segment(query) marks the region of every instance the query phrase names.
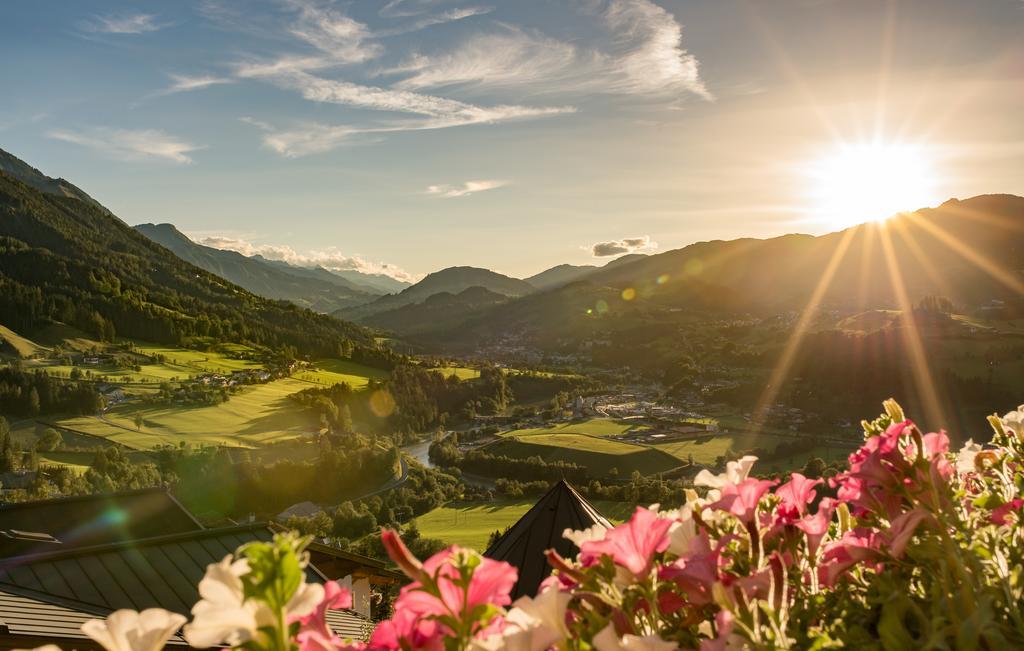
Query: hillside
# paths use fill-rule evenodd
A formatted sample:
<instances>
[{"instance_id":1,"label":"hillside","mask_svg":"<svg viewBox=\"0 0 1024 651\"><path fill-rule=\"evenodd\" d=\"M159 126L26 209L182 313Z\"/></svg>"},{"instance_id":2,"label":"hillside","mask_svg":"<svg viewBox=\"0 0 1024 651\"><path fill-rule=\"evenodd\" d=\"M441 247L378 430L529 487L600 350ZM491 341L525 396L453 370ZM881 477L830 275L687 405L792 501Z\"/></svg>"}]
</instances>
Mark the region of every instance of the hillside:
<instances>
[{"instance_id":1,"label":"hillside","mask_svg":"<svg viewBox=\"0 0 1024 651\"><path fill-rule=\"evenodd\" d=\"M235 251L219 249L198 244L180 232L171 224L140 224L134 228L153 241L168 249L180 258L263 297L288 301L319 312L332 312L343 307L367 302L380 292L371 292L325 270L306 269L264 259L245 256Z\"/></svg>"},{"instance_id":2,"label":"hillside","mask_svg":"<svg viewBox=\"0 0 1024 651\"><path fill-rule=\"evenodd\" d=\"M362 322L372 315L396 309L408 305L420 303L432 296L444 292L455 295L473 287L480 287L496 294L509 297L525 296L535 291L535 288L525 281L509 277L486 269L464 266L447 268L430 274L417 283L396 294L384 296L364 305L353 308L339 310L335 315L352 321Z\"/></svg>"},{"instance_id":3,"label":"hillside","mask_svg":"<svg viewBox=\"0 0 1024 651\"><path fill-rule=\"evenodd\" d=\"M470 313L461 325L422 333L421 339L463 345L513 334L540 344L564 335L583 340L593 333L681 319L694 310L712 314L775 314L803 309L832 266L832 277L821 297L821 307L852 312L899 307L897 285L912 303L927 295L947 296L963 313L1001 304L1019 310L1024 292L1024 198L1008 195L985 195L897 216L881 226L873 223L822 236L788 235L775 238L701 242L676 250L617 263L587 274L584 280L494 306L482 313ZM899 281L894 284L893 265ZM896 262L890 265L888 250Z\"/></svg>"},{"instance_id":4,"label":"hillside","mask_svg":"<svg viewBox=\"0 0 1024 651\"><path fill-rule=\"evenodd\" d=\"M579 265L561 264L524 279L528 283L539 290L545 290L557 288L581 279L598 270L600 267L593 265Z\"/></svg>"},{"instance_id":5,"label":"hillside","mask_svg":"<svg viewBox=\"0 0 1024 651\"><path fill-rule=\"evenodd\" d=\"M469 314L509 301L508 297L491 291L482 287L471 287L459 293L441 292L429 297L421 303L405 305L391 310L371 315L364 320L364 324L405 335L411 335L463 322Z\"/></svg>"},{"instance_id":6,"label":"hillside","mask_svg":"<svg viewBox=\"0 0 1024 651\"><path fill-rule=\"evenodd\" d=\"M554 289L585 278L602 269L608 269L624 264L628 264L647 257L645 254L634 253L621 256L614 259L602 266L594 265L579 265L561 264L526 278L524 280L540 291Z\"/></svg>"},{"instance_id":7,"label":"hillside","mask_svg":"<svg viewBox=\"0 0 1024 651\"><path fill-rule=\"evenodd\" d=\"M77 199L102 209L106 210L93 198L76 186L61 178L54 178L47 176L37 169L6 151L0 149L0 171L42 192Z\"/></svg>"},{"instance_id":8,"label":"hillside","mask_svg":"<svg viewBox=\"0 0 1024 651\"><path fill-rule=\"evenodd\" d=\"M28 338L56 321L72 325L101 340L118 335L177 345L191 336L275 346L290 345L308 354L334 354L345 339L368 347L374 342L367 331L342 321L258 296L182 260L90 202L42 192L0 172L0 323Z\"/></svg>"}]
</instances>

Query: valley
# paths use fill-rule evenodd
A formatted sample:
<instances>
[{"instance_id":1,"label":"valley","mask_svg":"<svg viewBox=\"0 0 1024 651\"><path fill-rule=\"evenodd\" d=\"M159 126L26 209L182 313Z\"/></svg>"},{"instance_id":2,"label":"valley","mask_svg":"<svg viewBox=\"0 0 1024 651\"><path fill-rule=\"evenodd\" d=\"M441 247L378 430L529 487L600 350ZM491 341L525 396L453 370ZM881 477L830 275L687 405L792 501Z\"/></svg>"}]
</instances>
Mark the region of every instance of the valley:
<instances>
[{"instance_id":1,"label":"valley","mask_svg":"<svg viewBox=\"0 0 1024 651\"><path fill-rule=\"evenodd\" d=\"M252 513L372 553L368 536L383 524L418 527L423 546L454 542L484 547L490 535L517 520L553 480L569 479L611 519L625 518L636 503L677 500L700 469L721 470L728 461L753 453L767 476L798 470L812 477L831 477L860 440L858 418L890 395L952 429L1015 400L1024 363L1024 304L1018 275L992 276L953 256L948 263L956 281L942 283L912 264L898 293L880 272L879 237L915 242L916 256L946 246L933 232L954 233L994 257L1019 258L1019 239L1005 237L1024 228L1024 198L984 196L894 218L887 235L869 225L825 236L706 242L654 255L626 254L604 265L561 265L522 280L474 267L449 267L411 284L344 270L301 266L201 245L168 224L127 227L85 196L7 158L0 195L0 411L9 421L4 488L10 499L172 483L181 499L211 522L233 521ZM923 357L935 384L923 390L912 366ZM813 283L831 263L832 283L817 293ZM978 213L988 215L989 230L972 227ZM937 395L947 410L931 411Z\"/></svg>"}]
</instances>

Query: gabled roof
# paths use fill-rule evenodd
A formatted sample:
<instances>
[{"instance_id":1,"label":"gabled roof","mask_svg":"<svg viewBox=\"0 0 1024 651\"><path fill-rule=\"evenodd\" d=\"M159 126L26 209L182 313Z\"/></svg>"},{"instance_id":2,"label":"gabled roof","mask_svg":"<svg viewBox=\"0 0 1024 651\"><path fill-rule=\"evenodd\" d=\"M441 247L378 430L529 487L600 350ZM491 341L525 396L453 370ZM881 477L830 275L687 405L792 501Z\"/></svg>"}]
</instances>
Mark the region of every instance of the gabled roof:
<instances>
[{"instance_id":1,"label":"gabled roof","mask_svg":"<svg viewBox=\"0 0 1024 651\"><path fill-rule=\"evenodd\" d=\"M0 504L0 558L39 553L62 549L76 548L202 530L201 524L172 496L162 487L115 493L61 498L32 502Z\"/></svg>"},{"instance_id":2,"label":"gabled roof","mask_svg":"<svg viewBox=\"0 0 1024 651\"><path fill-rule=\"evenodd\" d=\"M612 526L602 515L565 480L560 480L519 520L485 552L485 556L510 563L519 570L519 579L512 593L513 598L535 595L542 581L552 572L545 555L545 550L554 549L564 557L574 557L578 551L574 544L562 536L565 529L583 530L597 524Z\"/></svg>"}]
</instances>

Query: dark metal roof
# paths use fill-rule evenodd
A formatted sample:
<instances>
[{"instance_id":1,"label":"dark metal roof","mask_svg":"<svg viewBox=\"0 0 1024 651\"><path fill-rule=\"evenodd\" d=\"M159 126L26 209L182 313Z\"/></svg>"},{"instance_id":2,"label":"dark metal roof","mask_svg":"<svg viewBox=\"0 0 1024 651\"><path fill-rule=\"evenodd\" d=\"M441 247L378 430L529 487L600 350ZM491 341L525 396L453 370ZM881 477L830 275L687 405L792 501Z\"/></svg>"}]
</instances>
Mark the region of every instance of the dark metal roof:
<instances>
[{"instance_id":1,"label":"dark metal roof","mask_svg":"<svg viewBox=\"0 0 1024 651\"><path fill-rule=\"evenodd\" d=\"M202 525L172 496L164 488L152 488L118 493L68 497L32 502L0 504L0 558L52 551L58 549L77 548L202 530Z\"/></svg>"},{"instance_id":2,"label":"dark metal roof","mask_svg":"<svg viewBox=\"0 0 1024 651\"><path fill-rule=\"evenodd\" d=\"M605 518L565 480L560 480L519 520L485 552L485 556L510 563L519 570L519 579L512 593L513 598L535 595L541 583L552 572L545 555L546 550L554 549L564 557L574 557L578 551L574 544L562 536L566 529L581 530L598 523L611 528L610 522Z\"/></svg>"},{"instance_id":3,"label":"dark metal roof","mask_svg":"<svg viewBox=\"0 0 1024 651\"><path fill-rule=\"evenodd\" d=\"M0 592L42 603L52 610L53 620L49 625L54 635L80 625L81 612L102 616L121 608L140 610L157 607L187 615L199 598L197 587L208 564L217 562L246 542L271 540L273 533L266 525L252 525L195 531L89 547L70 548L57 551L0 559ZM348 611L338 611L331 614L332 627L345 636L363 636L367 619ZM314 566L306 570L307 581L321 583L326 579Z\"/></svg>"}]
</instances>

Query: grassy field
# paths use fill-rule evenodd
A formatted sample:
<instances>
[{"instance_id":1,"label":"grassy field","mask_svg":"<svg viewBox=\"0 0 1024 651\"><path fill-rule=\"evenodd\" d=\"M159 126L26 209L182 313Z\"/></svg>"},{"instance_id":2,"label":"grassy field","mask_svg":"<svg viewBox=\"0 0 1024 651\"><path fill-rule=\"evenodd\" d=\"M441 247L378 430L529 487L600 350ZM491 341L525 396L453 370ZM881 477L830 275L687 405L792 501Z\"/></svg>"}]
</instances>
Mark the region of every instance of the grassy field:
<instances>
[{"instance_id":1,"label":"grassy field","mask_svg":"<svg viewBox=\"0 0 1024 651\"><path fill-rule=\"evenodd\" d=\"M3 354L5 346L19 358L26 358L45 351L45 349L29 339L22 337L10 329L0 325L0 354Z\"/></svg>"},{"instance_id":2,"label":"grassy field","mask_svg":"<svg viewBox=\"0 0 1024 651\"><path fill-rule=\"evenodd\" d=\"M182 442L198 445L221 445L249 447L262 443L290 439L317 430L318 424L311 415L287 399L289 395L308 387L308 383L293 379L282 379L267 384L244 387L226 403L214 406L192 407L176 405L149 405L126 403L109 411L104 420L91 417L68 418L58 422L60 426L106 438L136 449L148 449L161 445L177 445ZM141 430L136 430L134 419L137 413L145 420Z\"/></svg>"},{"instance_id":3,"label":"grassy field","mask_svg":"<svg viewBox=\"0 0 1024 651\"><path fill-rule=\"evenodd\" d=\"M347 383L354 389L362 388L368 384L369 379L386 380L390 374L384 370L368 367L351 361L335 359L326 359L314 362L315 370L306 370L296 373L293 378L324 386L331 386L341 383Z\"/></svg>"},{"instance_id":4,"label":"grassy field","mask_svg":"<svg viewBox=\"0 0 1024 651\"><path fill-rule=\"evenodd\" d=\"M708 464L713 463L717 457L725 455L731 450L739 452L749 450L760 447L768 449L772 449L785 439L762 433L758 435L734 434L713 434L697 439L655 444L656 447L682 460L688 460L691 454L695 463Z\"/></svg>"},{"instance_id":5,"label":"grassy field","mask_svg":"<svg viewBox=\"0 0 1024 651\"><path fill-rule=\"evenodd\" d=\"M462 545L483 552L491 533L497 530L503 530L523 516L536 502L535 497L519 500L503 500L489 503L469 502L453 502L423 515L416 519L417 526L423 536L440 539L452 544ZM605 517L614 522L621 522L633 512L634 506L625 503L598 501L592 503Z\"/></svg>"},{"instance_id":6,"label":"grassy field","mask_svg":"<svg viewBox=\"0 0 1024 651\"><path fill-rule=\"evenodd\" d=\"M164 366L177 369L179 375L186 370L193 374L207 372L226 374L238 370L262 368L262 364L256 361L241 359L232 359L225 354L209 351L201 351L170 347L166 347L142 342L135 342L137 352L150 356L161 355L165 358ZM241 352L246 349L241 346L232 346L233 351Z\"/></svg>"},{"instance_id":7,"label":"grassy field","mask_svg":"<svg viewBox=\"0 0 1024 651\"><path fill-rule=\"evenodd\" d=\"M627 477L634 471L649 475L665 472L681 465L680 461L667 452L653 448L614 441L599 437L574 434L539 434L522 437L507 437L486 447L487 452L517 458L537 456L548 462L562 461L585 466L593 475L606 476L616 468L620 477Z\"/></svg>"}]
</instances>

